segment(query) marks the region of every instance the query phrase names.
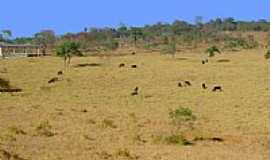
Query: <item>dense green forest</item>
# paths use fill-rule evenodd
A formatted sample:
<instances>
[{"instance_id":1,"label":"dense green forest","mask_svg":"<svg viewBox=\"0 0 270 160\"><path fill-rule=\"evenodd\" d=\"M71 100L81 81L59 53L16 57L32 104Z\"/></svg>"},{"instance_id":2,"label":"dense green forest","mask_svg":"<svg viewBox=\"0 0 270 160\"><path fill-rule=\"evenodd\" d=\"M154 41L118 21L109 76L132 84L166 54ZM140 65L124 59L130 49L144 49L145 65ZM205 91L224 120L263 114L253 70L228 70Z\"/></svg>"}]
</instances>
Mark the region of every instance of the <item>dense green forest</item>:
<instances>
[{"instance_id":1,"label":"dense green forest","mask_svg":"<svg viewBox=\"0 0 270 160\"><path fill-rule=\"evenodd\" d=\"M233 18L223 18L225 19L218 18L207 22L203 22L202 17L196 17L194 23L189 23L185 21L176 20L172 23L165 23L159 22L152 25L146 25L142 27L135 27L122 24L115 28L106 27L104 28L84 28L82 32L76 33L67 33L63 35L56 35L53 30L42 30L41 32L37 33L31 37L22 37L12 38L12 31L8 30L3 30L0 35L0 40L3 42L18 44L23 44L27 43L32 44L38 44L51 49L65 41L74 41L80 44L80 49L85 52L104 50L114 50L118 48L134 46L139 48L150 49L162 49L166 48L168 51L176 46L180 46L188 48L196 48L203 45L214 45L222 47L224 49L232 49L230 50L257 48L261 46L268 47L270 43L270 26L270 22L264 19L255 21L238 21ZM267 37L264 44L260 44L254 37L254 34L249 34L249 33L266 32Z\"/></svg>"}]
</instances>

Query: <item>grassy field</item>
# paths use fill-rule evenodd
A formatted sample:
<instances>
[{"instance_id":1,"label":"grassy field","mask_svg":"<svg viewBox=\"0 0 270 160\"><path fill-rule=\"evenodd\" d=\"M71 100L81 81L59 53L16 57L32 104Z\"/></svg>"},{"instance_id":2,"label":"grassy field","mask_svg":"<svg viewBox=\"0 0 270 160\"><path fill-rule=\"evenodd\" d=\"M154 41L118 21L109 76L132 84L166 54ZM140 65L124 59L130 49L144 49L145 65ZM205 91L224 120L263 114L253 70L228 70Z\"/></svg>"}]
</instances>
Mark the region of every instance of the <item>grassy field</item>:
<instances>
[{"instance_id":1,"label":"grassy field","mask_svg":"<svg viewBox=\"0 0 270 160\"><path fill-rule=\"evenodd\" d=\"M204 55L196 53L188 53L178 54L175 59L158 53L149 54L145 53L115 57L91 57L73 58L71 68L65 71L61 81L51 84L47 83L51 78L57 76L57 72L63 69L63 60L53 57L0 60L0 77L8 79L12 85L23 89L23 93L9 94L0 94L0 159L33 160L101 160L105 159L112 160L126 159L131 160L259 160L270 160L270 62L263 58L264 50L252 50L235 53L227 53L211 58L209 63L205 65L200 64ZM180 107L189 108L196 117L191 128L179 131L169 115L170 111L174 110ZM171 144L168 137L179 134L193 145L184 145L179 143ZM189 87L178 87L178 82L189 80L193 85ZM223 92L211 92L214 85L222 86ZM131 96L131 93L137 85L139 89L139 96ZM206 83L208 87L207 91L201 88L201 83ZM122 68L117 67L121 63L127 64ZM139 68L130 68L135 63ZM225 59L230 62L218 62Z\"/></svg>"}]
</instances>

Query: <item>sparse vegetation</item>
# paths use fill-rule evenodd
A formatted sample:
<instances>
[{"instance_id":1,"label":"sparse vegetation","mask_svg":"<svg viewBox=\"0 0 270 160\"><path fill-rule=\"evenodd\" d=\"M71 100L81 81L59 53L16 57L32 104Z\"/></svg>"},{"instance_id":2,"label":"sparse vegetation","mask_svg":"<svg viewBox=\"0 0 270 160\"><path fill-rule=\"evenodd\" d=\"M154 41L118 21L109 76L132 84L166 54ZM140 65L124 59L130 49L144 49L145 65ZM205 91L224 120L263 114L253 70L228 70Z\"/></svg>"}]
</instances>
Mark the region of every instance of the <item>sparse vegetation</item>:
<instances>
[{"instance_id":1,"label":"sparse vegetation","mask_svg":"<svg viewBox=\"0 0 270 160\"><path fill-rule=\"evenodd\" d=\"M113 120L105 119L102 121L102 127L105 128L117 128L117 126L115 125Z\"/></svg>"},{"instance_id":2,"label":"sparse vegetation","mask_svg":"<svg viewBox=\"0 0 270 160\"><path fill-rule=\"evenodd\" d=\"M0 88L8 88L12 87L10 86L10 82L8 80L1 78L0 79Z\"/></svg>"},{"instance_id":3,"label":"sparse vegetation","mask_svg":"<svg viewBox=\"0 0 270 160\"><path fill-rule=\"evenodd\" d=\"M171 145L192 145L193 143L185 138L183 135L179 134L170 134L168 135L161 135L154 137L154 143L159 144L164 143L162 144Z\"/></svg>"},{"instance_id":4,"label":"sparse vegetation","mask_svg":"<svg viewBox=\"0 0 270 160\"><path fill-rule=\"evenodd\" d=\"M176 144L185 145L189 145L192 143L190 142L181 135L176 135L175 134L165 137L165 139L164 139L167 144Z\"/></svg>"},{"instance_id":5,"label":"sparse vegetation","mask_svg":"<svg viewBox=\"0 0 270 160\"><path fill-rule=\"evenodd\" d=\"M15 126L12 126L11 128L10 126L8 130L12 133L18 135L26 135L26 132L22 129L19 128Z\"/></svg>"},{"instance_id":6,"label":"sparse vegetation","mask_svg":"<svg viewBox=\"0 0 270 160\"><path fill-rule=\"evenodd\" d=\"M42 136L51 137L55 135L56 134L51 131L52 130L52 126L50 125L48 120L46 121L44 121L39 124L36 128L36 131L38 135Z\"/></svg>"},{"instance_id":7,"label":"sparse vegetation","mask_svg":"<svg viewBox=\"0 0 270 160\"><path fill-rule=\"evenodd\" d=\"M208 55L210 57L214 57L215 55L215 53L221 53L219 49L215 46L211 46L213 47L210 47L205 51Z\"/></svg>"},{"instance_id":8,"label":"sparse vegetation","mask_svg":"<svg viewBox=\"0 0 270 160\"><path fill-rule=\"evenodd\" d=\"M174 123L176 124L180 122L192 121L196 120L196 118L193 114L191 110L189 108L179 107L179 108L175 110L171 110L169 113L169 115L173 122Z\"/></svg>"}]
</instances>

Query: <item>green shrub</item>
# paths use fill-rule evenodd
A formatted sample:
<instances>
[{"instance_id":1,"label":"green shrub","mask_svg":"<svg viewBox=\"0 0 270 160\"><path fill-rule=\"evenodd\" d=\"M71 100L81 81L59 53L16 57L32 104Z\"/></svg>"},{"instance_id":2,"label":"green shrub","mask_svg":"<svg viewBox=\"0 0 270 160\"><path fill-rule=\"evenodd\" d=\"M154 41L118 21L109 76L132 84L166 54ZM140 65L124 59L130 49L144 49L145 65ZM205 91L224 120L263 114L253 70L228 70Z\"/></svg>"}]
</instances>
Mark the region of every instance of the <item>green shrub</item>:
<instances>
[{"instance_id":1,"label":"green shrub","mask_svg":"<svg viewBox=\"0 0 270 160\"><path fill-rule=\"evenodd\" d=\"M196 118L193 114L191 110L188 108L179 107L178 109L170 111L169 114L170 118L174 121L172 122L177 122L182 121L180 122L184 121L182 122L189 121L194 121Z\"/></svg>"},{"instance_id":2,"label":"green shrub","mask_svg":"<svg viewBox=\"0 0 270 160\"><path fill-rule=\"evenodd\" d=\"M167 137L165 137L165 142L168 144L183 144L183 141L185 141L182 135L178 135L172 134L174 135L171 135Z\"/></svg>"},{"instance_id":3,"label":"green shrub","mask_svg":"<svg viewBox=\"0 0 270 160\"><path fill-rule=\"evenodd\" d=\"M209 47L208 50L207 48L205 52L207 53L209 57L214 57L216 52L219 53L221 53L219 49L215 46L211 46L213 47Z\"/></svg>"},{"instance_id":4,"label":"green shrub","mask_svg":"<svg viewBox=\"0 0 270 160\"><path fill-rule=\"evenodd\" d=\"M115 125L113 120L105 119L102 121L102 127L105 128L109 128L107 127L112 128L117 128L117 126Z\"/></svg>"},{"instance_id":5,"label":"green shrub","mask_svg":"<svg viewBox=\"0 0 270 160\"><path fill-rule=\"evenodd\" d=\"M43 121L45 122L41 122L36 128L36 132L37 130L38 135L43 136L50 137L56 135L51 131L52 127L49 123L49 121Z\"/></svg>"},{"instance_id":6,"label":"green shrub","mask_svg":"<svg viewBox=\"0 0 270 160\"><path fill-rule=\"evenodd\" d=\"M10 82L8 80L0 78L0 88L10 88L11 86L10 87Z\"/></svg>"},{"instance_id":7,"label":"green shrub","mask_svg":"<svg viewBox=\"0 0 270 160\"><path fill-rule=\"evenodd\" d=\"M248 38L244 39L246 38L239 37L241 38L230 37L226 39L225 40L225 48L228 48L232 50L239 48L242 49L252 49L258 47L258 42L256 41L255 40L253 36L248 36Z\"/></svg>"},{"instance_id":8,"label":"green shrub","mask_svg":"<svg viewBox=\"0 0 270 160\"><path fill-rule=\"evenodd\" d=\"M110 39L108 40L107 40L105 44L105 48L109 50L115 50L119 48L119 42L114 39Z\"/></svg>"},{"instance_id":9,"label":"green shrub","mask_svg":"<svg viewBox=\"0 0 270 160\"><path fill-rule=\"evenodd\" d=\"M193 144L182 135L180 134L171 134L173 135L161 136L162 135L155 137L154 142L157 143L164 143L168 145L191 145Z\"/></svg>"},{"instance_id":10,"label":"green shrub","mask_svg":"<svg viewBox=\"0 0 270 160\"><path fill-rule=\"evenodd\" d=\"M26 135L26 132L23 130L15 126L11 126L13 127L9 127L9 131L17 135Z\"/></svg>"}]
</instances>

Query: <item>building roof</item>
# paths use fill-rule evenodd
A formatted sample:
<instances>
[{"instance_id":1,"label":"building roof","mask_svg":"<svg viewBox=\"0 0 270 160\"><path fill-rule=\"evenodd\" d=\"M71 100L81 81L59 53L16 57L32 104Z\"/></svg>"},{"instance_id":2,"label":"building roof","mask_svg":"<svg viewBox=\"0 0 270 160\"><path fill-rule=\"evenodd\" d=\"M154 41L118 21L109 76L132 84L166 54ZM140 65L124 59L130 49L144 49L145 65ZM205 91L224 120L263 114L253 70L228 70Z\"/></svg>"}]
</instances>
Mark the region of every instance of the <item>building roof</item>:
<instances>
[{"instance_id":1,"label":"building roof","mask_svg":"<svg viewBox=\"0 0 270 160\"><path fill-rule=\"evenodd\" d=\"M41 45L26 44L12 44L4 43L0 43L0 47L39 47L40 49Z\"/></svg>"}]
</instances>

